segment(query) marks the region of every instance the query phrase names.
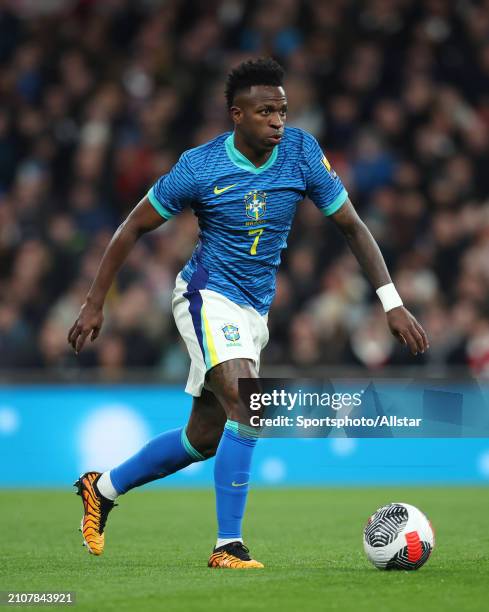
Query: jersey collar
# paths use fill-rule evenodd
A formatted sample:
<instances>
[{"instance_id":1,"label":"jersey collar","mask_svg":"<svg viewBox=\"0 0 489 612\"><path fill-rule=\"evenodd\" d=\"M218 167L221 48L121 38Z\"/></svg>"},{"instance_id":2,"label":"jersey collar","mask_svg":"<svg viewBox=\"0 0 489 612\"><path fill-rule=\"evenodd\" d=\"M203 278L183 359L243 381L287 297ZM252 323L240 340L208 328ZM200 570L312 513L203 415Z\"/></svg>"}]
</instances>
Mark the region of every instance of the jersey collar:
<instances>
[{"instance_id":1,"label":"jersey collar","mask_svg":"<svg viewBox=\"0 0 489 612\"><path fill-rule=\"evenodd\" d=\"M259 167L257 167L236 148L234 144L234 131L225 139L225 148L230 161L241 169L248 171L254 174L258 174L270 168L276 160L278 155L278 145L276 145L266 163Z\"/></svg>"}]
</instances>

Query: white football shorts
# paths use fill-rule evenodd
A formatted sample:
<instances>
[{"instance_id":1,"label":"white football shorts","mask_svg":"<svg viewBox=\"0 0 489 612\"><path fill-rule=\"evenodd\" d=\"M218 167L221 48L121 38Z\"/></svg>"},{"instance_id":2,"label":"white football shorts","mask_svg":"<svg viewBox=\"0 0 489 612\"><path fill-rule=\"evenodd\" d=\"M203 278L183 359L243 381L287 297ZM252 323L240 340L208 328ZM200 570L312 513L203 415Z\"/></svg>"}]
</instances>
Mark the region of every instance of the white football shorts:
<instances>
[{"instance_id":1,"label":"white football shorts","mask_svg":"<svg viewBox=\"0 0 489 612\"><path fill-rule=\"evenodd\" d=\"M177 327L187 347L191 360L190 371L185 391L195 397L200 396L204 386L206 372L218 364L232 359L241 358L249 359L254 362L258 373L260 364L260 353L267 344L269 336L267 324L268 315L260 315L254 308L236 304L221 294L212 290L205 289L189 291L187 282L178 274L172 298L172 309Z\"/></svg>"}]
</instances>

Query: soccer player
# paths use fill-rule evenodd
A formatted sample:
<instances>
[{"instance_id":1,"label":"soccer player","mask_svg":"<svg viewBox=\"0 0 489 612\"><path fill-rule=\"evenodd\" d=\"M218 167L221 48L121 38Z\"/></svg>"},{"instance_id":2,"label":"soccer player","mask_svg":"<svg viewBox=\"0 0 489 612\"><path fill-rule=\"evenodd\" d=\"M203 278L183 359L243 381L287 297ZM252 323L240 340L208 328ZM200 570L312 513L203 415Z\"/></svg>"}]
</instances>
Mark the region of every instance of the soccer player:
<instances>
[{"instance_id":1,"label":"soccer player","mask_svg":"<svg viewBox=\"0 0 489 612\"><path fill-rule=\"evenodd\" d=\"M84 512L81 528L85 545L93 555L103 553L105 521L117 497L142 484L168 476L194 462L216 456L214 473L218 530L217 541L208 563L211 568L263 568L263 564L253 559L243 542L241 529L247 496L252 456L257 439L256 429L249 426L250 411L238 395L238 378L258 378L260 355L268 340L267 314L274 296L276 273L298 203L308 195L323 214L338 226L382 302L391 332L415 354L424 352L428 347L427 335L413 316L403 306L374 238L356 213L342 184L313 136L297 128L285 128L287 101L283 85L284 69L271 58L244 62L227 75L226 100L235 131L220 135L203 145L184 152L170 172L158 180L115 232L77 319L68 334L68 341L78 355L88 337L95 341L103 324L103 303L116 274L139 236L160 226L189 206L199 219L200 239L188 263L178 275L171 305L176 323L192 358L186 391L193 396L192 412L185 427L165 432L147 443L137 454L107 472L86 472L75 484L83 500Z\"/></svg>"}]
</instances>

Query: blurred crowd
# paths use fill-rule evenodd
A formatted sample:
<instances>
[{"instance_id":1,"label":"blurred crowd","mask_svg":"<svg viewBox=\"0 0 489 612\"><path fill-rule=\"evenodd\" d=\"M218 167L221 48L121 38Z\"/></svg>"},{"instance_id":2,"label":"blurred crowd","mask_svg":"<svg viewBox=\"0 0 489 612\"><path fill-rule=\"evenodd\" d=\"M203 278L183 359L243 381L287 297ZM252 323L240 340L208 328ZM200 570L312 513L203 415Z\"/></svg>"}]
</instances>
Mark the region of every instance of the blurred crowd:
<instances>
[{"instance_id":1,"label":"blurred crowd","mask_svg":"<svg viewBox=\"0 0 489 612\"><path fill-rule=\"evenodd\" d=\"M190 255L197 238L197 220L188 211L140 240L108 296L104 329L98 340L75 359L66 341L104 249L117 226L160 174L166 173L185 150L230 129L223 93L225 76L230 67L251 56L272 55L287 68L288 124L314 133L349 191L350 197L380 245L400 294L430 335L430 352L414 359L390 336L380 304L335 228L307 201L301 203L278 276L277 295L269 316L270 340L262 364L288 364L306 372L316 366L360 365L375 372L392 365L462 366L481 376L489 372L489 1L469 0L194 0L76 0L0 0L0 369L42 368L58 374L77 366L102 368L108 378L122 376L125 368L147 367L170 378L184 378L189 361L171 317L170 300L176 274Z\"/></svg>"}]
</instances>

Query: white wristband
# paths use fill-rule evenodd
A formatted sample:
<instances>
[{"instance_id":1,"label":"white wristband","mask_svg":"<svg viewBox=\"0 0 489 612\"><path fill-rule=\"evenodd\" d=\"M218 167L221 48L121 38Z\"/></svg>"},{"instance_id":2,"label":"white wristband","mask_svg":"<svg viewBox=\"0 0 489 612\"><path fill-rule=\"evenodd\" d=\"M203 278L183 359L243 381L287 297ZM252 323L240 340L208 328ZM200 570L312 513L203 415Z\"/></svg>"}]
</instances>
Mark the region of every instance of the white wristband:
<instances>
[{"instance_id":1,"label":"white wristband","mask_svg":"<svg viewBox=\"0 0 489 612\"><path fill-rule=\"evenodd\" d=\"M385 313L395 308L403 305L402 300L395 287L393 283L390 283L378 288L376 291L377 294L382 303Z\"/></svg>"}]
</instances>

